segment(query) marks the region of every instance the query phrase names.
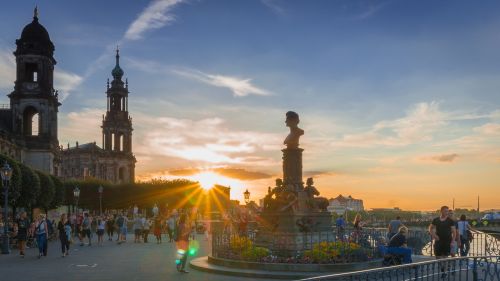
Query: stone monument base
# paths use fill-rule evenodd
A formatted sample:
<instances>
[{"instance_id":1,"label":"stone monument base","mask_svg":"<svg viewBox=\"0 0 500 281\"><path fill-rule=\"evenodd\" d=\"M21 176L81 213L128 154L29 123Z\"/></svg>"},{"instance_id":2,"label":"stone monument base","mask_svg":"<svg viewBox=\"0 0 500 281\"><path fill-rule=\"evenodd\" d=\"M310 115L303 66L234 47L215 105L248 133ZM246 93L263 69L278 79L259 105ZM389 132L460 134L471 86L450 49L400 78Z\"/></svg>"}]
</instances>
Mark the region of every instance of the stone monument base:
<instances>
[{"instance_id":1,"label":"stone monument base","mask_svg":"<svg viewBox=\"0 0 500 281\"><path fill-rule=\"evenodd\" d=\"M294 256L301 253L306 250L312 249L313 244L326 241L335 241L335 235L332 228L332 218L329 212L284 213L267 213L265 212L260 215L264 220L261 224L256 234L255 241L256 246L264 247L276 252L282 252L283 255Z\"/></svg>"}]
</instances>

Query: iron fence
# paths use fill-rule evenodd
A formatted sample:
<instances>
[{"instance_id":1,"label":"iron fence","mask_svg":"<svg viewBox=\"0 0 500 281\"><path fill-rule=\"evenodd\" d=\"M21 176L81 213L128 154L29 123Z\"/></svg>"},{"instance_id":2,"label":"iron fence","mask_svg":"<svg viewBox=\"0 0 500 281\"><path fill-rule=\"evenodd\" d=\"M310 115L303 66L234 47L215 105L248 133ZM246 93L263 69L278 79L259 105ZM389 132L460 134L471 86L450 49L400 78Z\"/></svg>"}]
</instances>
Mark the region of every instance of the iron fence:
<instances>
[{"instance_id":1,"label":"iron fence","mask_svg":"<svg viewBox=\"0 0 500 281\"><path fill-rule=\"evenodd\" d=\"M263 247L269 250L269 255L274 257L275 261L293 262L293 259L298 259L303 256L305 252L327 246L324 242L328 243L343 242L335 245L336 249L342 254L343 258L335 262L349 262L355 260L367 260L380 257L383 252L381 248L385 246L389 240L387 228L365 228L360 232L353 229L339 229L335 228L331 231L325 232L306 232L297 234L283 233L275 233L264 235L255 230L249 230L242 233L236 233L228 229L214 227L212 238L212 256L223 258L238 259L242 257L234 252L239 249L230 243L243 237L253 245ZM491 256L500 255L500 247L498 238L482 232L474 232L469 251L469 256ZM431 237L427 231L419 230L410 230L407 236L408 246L415 255L433 256L433 245ZM353 251L351 242L361 246L361 250ZM301 260L297 262L305 262Z\"/></svg>"},{"instance_id":2,"label":"iron fence","mask_svg":"<svg viewBox=\"0 0 500 281\"><path fill-rule=\"evenodd\" d=\"M450 258L416 263L396 266L373 269L354 272L328 275L302 279L302 281L399 281L458 281L500 281L500 256L496 255L494 256L480 256L470 257Z\"/></svg>"}]
</instances>

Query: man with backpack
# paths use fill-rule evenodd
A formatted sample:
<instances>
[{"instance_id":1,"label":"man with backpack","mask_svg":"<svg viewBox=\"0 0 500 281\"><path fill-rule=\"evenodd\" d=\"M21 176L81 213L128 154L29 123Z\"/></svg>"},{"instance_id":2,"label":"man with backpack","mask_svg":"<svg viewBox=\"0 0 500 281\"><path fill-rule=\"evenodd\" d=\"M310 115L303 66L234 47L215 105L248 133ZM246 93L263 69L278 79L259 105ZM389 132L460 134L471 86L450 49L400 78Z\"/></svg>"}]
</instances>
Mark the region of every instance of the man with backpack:
<instances>
[{"instance_id":1,"label":"man with backpack","mask_svg":"<svg viewBox=\"0 0 500 281\"><path fill-rule=\"evenodd\" d=\"M127 229L127 225L128 221L126 216L121 213L116 222L119 230L119 237L118 244L120 244L126 242Z\"/></svg>"},{"instance_id":2,"label":"man with backpack","mask_svg":"<svg viewBox=\"0 0 500 281\"><path fill-rule=\"evenodd\" d=\"M91 225L92 221L88 213L84 213L84 218L82 222L82 240L80 246L83 246L84 244L83 239L84 241L85 237L88 237L88 246L91 246Z\"/></svg>"}]
</instances>

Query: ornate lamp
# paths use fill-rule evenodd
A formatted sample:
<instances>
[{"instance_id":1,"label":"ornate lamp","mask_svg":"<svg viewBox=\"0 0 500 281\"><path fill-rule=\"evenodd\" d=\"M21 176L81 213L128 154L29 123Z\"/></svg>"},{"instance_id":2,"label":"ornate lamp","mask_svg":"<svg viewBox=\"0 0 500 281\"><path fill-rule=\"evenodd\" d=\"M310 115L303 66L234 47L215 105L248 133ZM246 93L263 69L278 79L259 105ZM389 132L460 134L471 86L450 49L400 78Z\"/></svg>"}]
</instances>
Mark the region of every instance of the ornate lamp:
<instances>
[{"instance_id":1,"label":"ornate lamp","mask_svg":"<svg viewBox=\"0 0 500 281\"><path fill-rule=\"evenodd\" d=\"M3 181L4 193L4 229L2 238L2 254L10 254L9 244L8 227L8 190L10 181L12 174L12 169L6 161L1 169L1 177Z\"/></svg>"},{"instance_id":2,"label":"ornate lamp","mask_svg":"<svg viewBox=\"0 0 500 281\"><path fill-rule=\"evenodd\" d=\"M245 202L247 205L250 201L250 193L247 188L246 191L243 193Z\"/></svg>"}]
</instances>

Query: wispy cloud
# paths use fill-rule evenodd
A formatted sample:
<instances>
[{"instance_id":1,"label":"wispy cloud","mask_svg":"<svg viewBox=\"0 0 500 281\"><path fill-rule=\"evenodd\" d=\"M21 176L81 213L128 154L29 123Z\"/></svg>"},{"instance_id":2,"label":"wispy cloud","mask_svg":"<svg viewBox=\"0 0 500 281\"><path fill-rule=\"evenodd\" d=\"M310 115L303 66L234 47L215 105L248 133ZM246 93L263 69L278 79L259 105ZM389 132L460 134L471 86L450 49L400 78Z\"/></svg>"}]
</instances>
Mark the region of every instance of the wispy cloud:
<instances>
[{"instance_id":1,"label":"wispy cloud","mask_svg":"<svg viewBox=\"0 0 500 281\"><path fill-rule=\"evenodd\" d=\"M0 47L0 89L13 89L15 77L15 59L13 55L12 56L12 51L7 49L1 49Z\"/></svg>"},{"instance_id":2,"label":"wispy cloud","mask_svg":"<svg viewBox=\"0 0 500 281\"><path fill-rule=\"evenodd\" d=\"M130 25L125 34L123 38L130 40L137 40L142 38L144 33L151 30L160 28L164 26L169 24L175 20L175 16L172 14L170 12L173 7L180 3L185 2L184 0L155 0L148 5Z\"/></svg>"},{"instance_id":3,"label":"wispy cloud","mask_svg":"<svg viewBox=\"0 0 500 281\"><path fill-rule=\"evenodd\" d=\"M83 81L83 77L80 76L74 73L68 72L57 68L54 73L54 87L59 91L60 97L59 96L60 101L64 101L74 90L78 88Z\"/></svg>"},{"instance_id":4,"label":"wispy cloud","mask_svg":"<svg viewBox=\"0 0 500 281\"><path fill-rule=\"evenodd\" d=\"M427 156L423 156L418 158L417 160L419 161L428 162L447 163L451 163L457 160L459 156L459 155L455 153L452 153L448 154L443 154Z\"/></svg>"},{"instance_id":5,"label":"wispy cloud","mask_svg":"<svg viewBox=\"0 0 500 281\"><path fill-rule=\"evenodd\" d=\"M363 11L352 18L355 20L363 20L368 18L376 14L377 13L385 6L390 2L385 2L375 3L375 1L369 1L367 5L363 5L362 10L363 8Z\"/></svg>"},{"instance_id":6,"label":"wispy cloud","mask_svg":"<svg viewBox=\"0 0 500 281\"><path fill-rule=\"evenodd\" d=\"M262 3L272 11L278 15L280 15L282 16L286 14L286 10L282 7L277 0L261 0Z\"/></svg>"},{"instance_id":7,"label":"wispy cloud","mask_svg":"<svg viewBox=\"0 0 500 281\"><path fill-rule=\"evenodd\" d=\"M198 70L188 69L174 69L173 72L179 75L221 88L226 88L233 92L233 95L237 97L242 97L250 95L263 95L261 96L271 95L271 92L262 88L260 88L252 84L252 79L246 78L240 78L232 76L227 76L216 74L209 74Z\"/></svg>"}]
</instances>

